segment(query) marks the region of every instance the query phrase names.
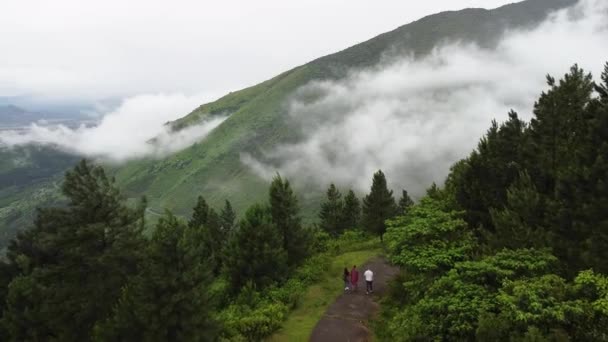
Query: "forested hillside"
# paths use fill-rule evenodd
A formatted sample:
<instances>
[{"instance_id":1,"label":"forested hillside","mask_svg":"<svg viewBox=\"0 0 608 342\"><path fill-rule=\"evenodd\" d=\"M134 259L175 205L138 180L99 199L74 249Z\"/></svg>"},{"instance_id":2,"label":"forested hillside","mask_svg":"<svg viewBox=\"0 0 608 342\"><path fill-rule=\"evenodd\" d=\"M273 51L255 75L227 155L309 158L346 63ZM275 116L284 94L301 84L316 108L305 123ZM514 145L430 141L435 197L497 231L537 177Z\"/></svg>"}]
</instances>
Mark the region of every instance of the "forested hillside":
<instances>
[{"instance_id":1,"label":"forested hillside","mask_svg":"<svg viewBox=\"0 0 608 342\"><path fill-rule=\"evenodd\" d=\"M455 164L443 188L433 186L425 197L405 215L388 221L386 240L392 261L404 269L403 275L394 284L378 324L378 332L386 341L436 340L521 341L608 341L608 268L606 262L608 246L608 207L606 182L608 175L608 68L608 63L600 82L594 83L591 75L576 65L560 81L548 76L548 89L541 94L534 108L534 118L525 123L512 111L504 124L494 123L469 157Z\"/></svg>"}]
</instances>

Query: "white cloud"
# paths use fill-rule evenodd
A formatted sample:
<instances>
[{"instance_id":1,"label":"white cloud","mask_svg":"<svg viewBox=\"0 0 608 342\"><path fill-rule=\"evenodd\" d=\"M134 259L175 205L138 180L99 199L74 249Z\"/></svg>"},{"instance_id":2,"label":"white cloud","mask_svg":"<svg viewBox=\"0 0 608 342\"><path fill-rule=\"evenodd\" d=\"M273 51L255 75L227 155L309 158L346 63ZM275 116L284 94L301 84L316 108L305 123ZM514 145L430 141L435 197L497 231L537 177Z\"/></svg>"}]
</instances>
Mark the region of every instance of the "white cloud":
<instances>
[{"instance_id":1,"label":"white cloud","mask_svg":"<svg viewBox=\"0 0 608 342\"><path fill-rule=\"evenodd\" d=\"M311 0L302 2L233 0L212 2L189 0L168 1L150 0L110 0L100 1L58 0L50 1L28 0L3 0L0 15L0 39L2 46L0 57L0 97L22 95L55 102L68 101L92 102L108 98L122 98L148 93L218 93L257 83L322 55L334 52L432 13L467 7L496 7L512 0L429 0L422 2L380 0L373 2L337 0Z\"/></svg>"},{"instance_id":2,"label":"white cloud","mask_svg":"<svg viewBox=\"0 0 608 342\"><path fill-rule=\"evenodd\" d=\"M306 138L300 143L284 145L267 152L261 161L247 155L241 159L263 178L278 171L299 181L324 187L331 181L363 191L368 189L371 176L378 169L384 170L394 190L405 188L419 196L431 182L442 182L452 163L465 156L473 149L493 118L503 122L509 109L515 109L523 118L529 118L535 100L544 88L546 73L561 77L574 62L592 70L597 78L608 56L607 3L602 0L584 0L572 11L560 11L535 30L509 33L494 51L485 50L473 45L455 44L439 47L429 56L420 60L406 58L369 70L354 72L345 80L334 82L314 82L299 90L290 105L290 113L295 129L300 129ZM310 93L323 94L311 103Z\"/></svg>"},{"instance_id":3,"label":"white cloud","mask_svg":"<svg viewBox=\"0 0 608 342\"><path fill-rule=\"evenodd\" d=\"M160 157L184 148L200 140L223 121L226 117L216 117L177 132L171 132L165 123L183 116L191 111L205 100L205 96L186 96L179 94L168 95L158 94L156 95L141 95L126 99L118 108L104 115L99 124L92 127L82 126L74 129L61 125L44 126L33 123L26 131L3 131L0 137L0 145L6 145L10 146L28 144L38 144L53 145L62 150L86 156L117 162L149 156Z\"/></svg>"}]
</instances>

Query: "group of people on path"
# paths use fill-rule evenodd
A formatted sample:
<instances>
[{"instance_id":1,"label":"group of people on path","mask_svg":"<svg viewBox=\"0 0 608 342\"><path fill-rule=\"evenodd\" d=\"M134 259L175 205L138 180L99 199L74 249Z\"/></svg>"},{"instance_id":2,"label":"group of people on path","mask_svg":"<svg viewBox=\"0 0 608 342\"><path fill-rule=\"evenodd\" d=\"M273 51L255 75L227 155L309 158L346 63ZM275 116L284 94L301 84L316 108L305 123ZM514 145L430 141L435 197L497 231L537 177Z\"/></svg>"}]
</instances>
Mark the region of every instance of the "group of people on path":
<instances>
[{"instance_id":1,"label":"group of people on path","mask_svg":"<svg viewBox=\"0 0 608 342\"><path fill-rule=\"evenodd\" d=\"M358 290L359 274L358 270L355 264L349 273L348 269L344 267L343 278L345 289L345 293L351 290L356 292ZM368 268L363 274L366 284L366 294L373 293L373 272Z\"/></svg>"}]
</instances>

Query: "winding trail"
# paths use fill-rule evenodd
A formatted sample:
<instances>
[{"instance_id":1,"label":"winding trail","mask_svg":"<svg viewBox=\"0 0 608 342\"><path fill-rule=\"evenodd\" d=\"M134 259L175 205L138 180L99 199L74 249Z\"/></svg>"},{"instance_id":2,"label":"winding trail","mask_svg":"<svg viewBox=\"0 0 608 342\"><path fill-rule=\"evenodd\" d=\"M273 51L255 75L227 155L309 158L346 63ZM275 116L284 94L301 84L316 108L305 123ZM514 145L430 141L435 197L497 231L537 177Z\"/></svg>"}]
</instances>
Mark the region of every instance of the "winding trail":
<instances>
[{"instance_id":1,"label":"winding trail","mask_svg":"<svg viewBox=\"0 0 608 342\"><path fill-rule=\"evenodd\" d=\"M310 341L315 342L359 342L370 341L371 334L368 325L368 321L375 315L379 308L376 298L383 295L386 291L388 281L400 272L397 267L390 265L383 257L376 257L370 260L363 266L358 266L360 273L360 277L358 285L359 289L356 293L344 293L330 306L313 330ZM365 295L365 282L363 276L363 272L369 267L374 273L374 295Z\"/></svg>"}]
</instances>

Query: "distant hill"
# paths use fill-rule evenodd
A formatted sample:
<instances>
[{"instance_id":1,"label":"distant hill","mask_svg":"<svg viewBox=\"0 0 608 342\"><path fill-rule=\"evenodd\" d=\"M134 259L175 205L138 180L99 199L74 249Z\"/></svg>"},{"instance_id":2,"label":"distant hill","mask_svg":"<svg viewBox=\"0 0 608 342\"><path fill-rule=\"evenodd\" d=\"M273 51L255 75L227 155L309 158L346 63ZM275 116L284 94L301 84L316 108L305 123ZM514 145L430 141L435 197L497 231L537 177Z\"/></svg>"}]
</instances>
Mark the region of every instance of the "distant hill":
<instances>
[{"instance_id":1,"label":"distant hill","mask_svg":"<svg viewBox=\"0 0 608 342\"><path fill-rule=\"evenodd\" d=\"M41 122L51 124L63 124L69 126L77 126L82 122L91 123L92 120L75 114L53 113L48 112L32 111L13 105L0 105L0 129L10 129L16 127L22 127L27 126L33 123Z\"/></svg>"},{"instance_id":2,"label":"distant hill","mask_svg":"<svg viewBox=\"0 0 608 342\"><path fill-rule=\"evenodd\" d=\"M16 106L12 105L5 105L0 107L0 126L16 126L25 125L45 118L44 114L26 111L26 110Z\"/></svg>"}]
</instances>

